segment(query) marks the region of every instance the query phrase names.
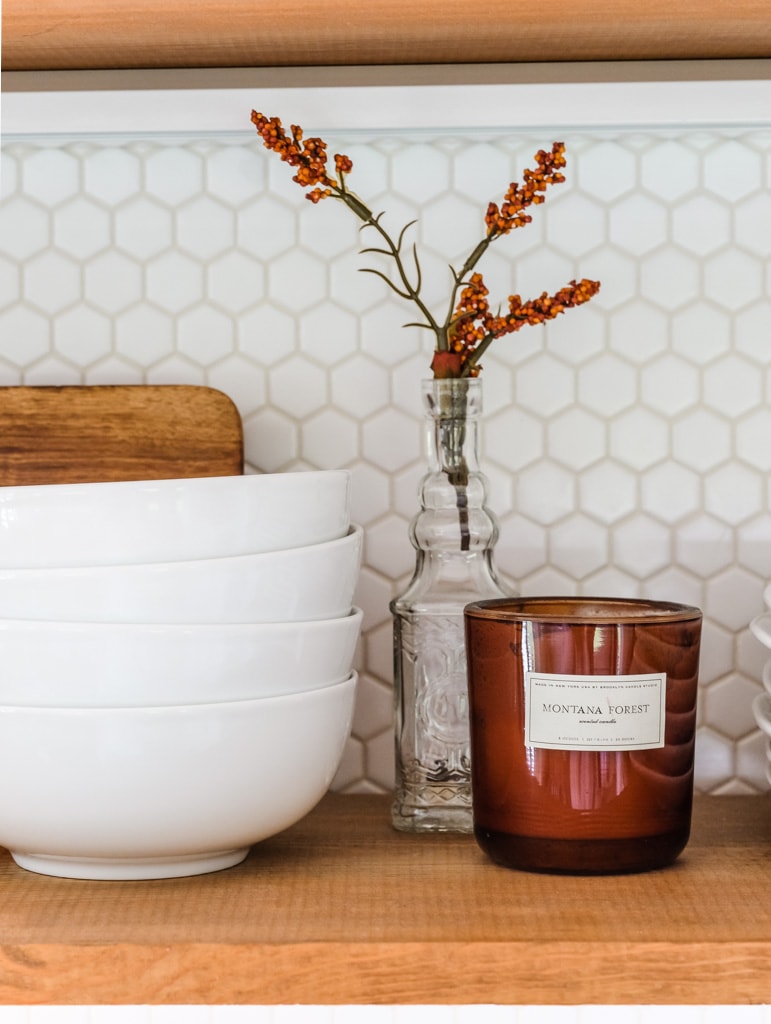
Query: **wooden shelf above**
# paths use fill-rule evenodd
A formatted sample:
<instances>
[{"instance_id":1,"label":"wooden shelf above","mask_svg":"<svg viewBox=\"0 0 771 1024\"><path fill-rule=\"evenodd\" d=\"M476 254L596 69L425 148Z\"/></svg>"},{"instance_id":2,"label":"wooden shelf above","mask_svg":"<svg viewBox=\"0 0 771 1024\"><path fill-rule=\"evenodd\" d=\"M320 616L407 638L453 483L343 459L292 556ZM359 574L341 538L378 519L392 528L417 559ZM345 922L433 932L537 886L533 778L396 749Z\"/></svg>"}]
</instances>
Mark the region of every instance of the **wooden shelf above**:
<instances>
[{"instance_id":1,"label":"wooden shelf above","mask_svg":"<svg viewBox=\"0 0 771 1024\"><path fill-rule=\"evenodd\" d=\"M470 836L406 836L391 829L387 797L330 795L299 825L255 847L243 864L226 871L191 878L142 882L90 882L36 876L17 867L5 851L0 851L0 1003L9 1004L568 1004L771 1004L771 912L767 884L771 875L771 797L701 797L696 800L692 839L680 860L667 870L631 876L583 877L545 876L506 870L489 863Z\"/></svg>"},{"instance_id":2,"label":"wooden shelf above","mask_svg":"<svg viewBox=\"0 0 771 1024\"><path fill-rule=\"evenodd\" d=\"M765 0L596 0L561 0L559 4L523 6L495 0L480 5L458 0L383 0L376 4L353 0L333 0L315 7L304 0L206 0L170 0L160 5L151 0L40 0L2 0L3 69L7 71L68 69L440 64L697 59L771 58L771 25Z\"/></svg>"}]
</instances>

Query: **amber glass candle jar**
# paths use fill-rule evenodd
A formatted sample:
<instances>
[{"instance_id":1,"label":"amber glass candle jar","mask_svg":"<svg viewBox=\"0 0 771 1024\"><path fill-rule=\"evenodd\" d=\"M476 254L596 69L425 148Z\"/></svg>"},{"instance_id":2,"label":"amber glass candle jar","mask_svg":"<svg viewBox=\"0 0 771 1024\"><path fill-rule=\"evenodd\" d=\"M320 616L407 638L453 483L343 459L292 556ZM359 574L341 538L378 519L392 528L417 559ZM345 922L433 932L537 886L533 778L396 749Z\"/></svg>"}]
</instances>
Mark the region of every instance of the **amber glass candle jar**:
<instances>
[{"instance_id":1,"label":"amber glass candle jar","mask_svg":"<svg viewBox=\"0 0 771 1024\"><path fill-rule=\"evenodd\" d=\"M577 873L615 873L647 870L671 864L688 842L692 806L695 723L702 613L698 608L674 603L626 599L538 597L475 602L464 609L469 687L472 797L475 836L482 849L497 863L526 870Z\"/></svg>"}]
</instances>

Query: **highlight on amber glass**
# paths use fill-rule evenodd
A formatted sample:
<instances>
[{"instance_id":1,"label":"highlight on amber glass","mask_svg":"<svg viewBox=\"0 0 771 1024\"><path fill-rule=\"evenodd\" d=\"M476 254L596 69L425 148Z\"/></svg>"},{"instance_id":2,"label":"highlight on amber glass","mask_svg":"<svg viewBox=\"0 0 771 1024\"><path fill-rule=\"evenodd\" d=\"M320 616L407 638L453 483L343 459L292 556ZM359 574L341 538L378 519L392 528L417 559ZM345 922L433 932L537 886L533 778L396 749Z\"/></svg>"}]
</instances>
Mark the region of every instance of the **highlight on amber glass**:
<instances>
[{"instance_id":1,"label":"highlight on amber glass","mask_svg":"<svg viewBox=\"0 0 771 1024\"><path fill-rule=\"evenodd\" d=\"M524 170L523 183L511 182L501 202L489 202L484 219L485 233L460 268L449 267L451 278L450 298L444 317L435 316L422 299L422 272L416 244L407 247L407 235L414 221L404 226L395 240L383 224L383 213L376 214L348 185L348 176L354 168L350 157L338 154L333 157L334 171L329 171L327 145L320 137L305 138L301 126L292 125L288 134L278 118L252 111L251 120L268 150L272 151L297 171L292 179L308 191L305 196L314 204L331 196L346 205L365 226L378 234L378 243L361 251L393 260L396 275L390 276L374 268L360 268L381 277L399 297L416 305L422 319L404 326L418 326L432 331L435 341L431 370L436 378L475 378L482 369L480 360L493 341L529 325L540 324L590 300L599 290L600 282L588 279L572 280L552 295L545 292L533 299L524 300L518 295L509 295L506 309L492 310L483 276L475 268L493 241L532 221L528 208L543 203L548 189L565 181L565 144L555 141L550 151L540 150L535 156L536 168Z\"/></svg>"}]
</instances>

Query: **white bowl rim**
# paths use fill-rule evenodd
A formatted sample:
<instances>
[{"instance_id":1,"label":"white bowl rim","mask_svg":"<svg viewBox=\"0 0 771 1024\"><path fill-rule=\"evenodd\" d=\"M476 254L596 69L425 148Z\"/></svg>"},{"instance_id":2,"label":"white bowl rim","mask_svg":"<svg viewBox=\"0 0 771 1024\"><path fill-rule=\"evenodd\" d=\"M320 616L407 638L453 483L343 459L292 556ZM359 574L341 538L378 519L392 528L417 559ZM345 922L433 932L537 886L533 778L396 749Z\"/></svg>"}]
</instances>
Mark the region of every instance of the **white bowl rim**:
<instances>
[{"instance_id":1,"label":"white bowl rim","mask_svg":"<svg viewBox=\"0 0 771 1024\"><path fill-rule=\"evenodd\" d=\"M766 611L755 616L750 622L749 627L752 633L764 646L771 647L771 611Z\"/></svg>"},{"instance_id":2,"label":"white bowl rim","mask_svg":"<svg viewBox=\"0 0 771 1024\"><path fill-rule=\"evenodd\" d=\"M752 706L754 716L759 727L771 738L771 694L761 692L753 699Z\"/></svg>"},{"instance_id":3,"label":"white bowl rim","mask_svg":"<svg viewBox=\"0 0 771 1024\"><path fill-rule=\"evenodd\" d=\"M148 572L154 575L170 571L183 572L189 567L201 564L221 566L225 567L246 562L252 562L264 565L272 561L285 561L289 558L319 555L323 557L325 553L335 551L339 548L363 542L363 525L351 522L345 534L327 541L288 548L209 558L176 560L172 561L124 562L106 564L57 566L49 567L42 566L0 569L0 580L17 578L31 580L53 574L93 577L107 576L112 572L128 573L133 576Z\"/></svg>"},{"instance_id":4,"label":"white bowl rim","mask_svg":"<svg viewBox=\"0 0 771 1024\"><path fill-rule=\"evenodd\" d=\"M75 494L83 494L90 490L99 491L123 490L151 488L171 489L192 486L195 490L207 486L237 487L236 481L262 481L258 484L246 484L242 486L281 486L281 480L292 484L304 479L334 478L351 479L351 471L347 469L309 469L270 473L245 472L241 474L231 474L211 476L149 478L145 479L51 483L0 485L0 503L7 502L17 492L28 495L37 493L41 495L54 494L60 496L71 491Z\"/></svg>"},{"instance_id":5,"label":"white bowl rim","mask_svg":"<svg viewBox=\"0 0 771 1024\"><path fill-rule=\"evenodd\" d=\"M308 690L285 694L244 699L213 701L192 704L110 705L68 706L54 705L0 705L0 715L45 717L51 715L83 718L117 714L126 717L152 717L161 714L203 714L214 709L238 707L243 708L280 704L299 703L322 693L330 698L336 693L349 688L355 688L358 682L358 672L354 670L343 679Z\"/></svg>"},{"instance_id":6,"label":"white bowl rim","mask_svg":"<svg viewBox=\"0 0 771 1024\"><path fill-rule=\"evenodd\" d=\"M351 623L355 620L361 624L364 610L353 604L346 614L317 619L246 622L163 623L145 622L33 619L14 619L0 617L0 637L5 630L18 629L34 632L55 629L63 633L88 631L103 632L113 631L128 632L183 634L191 631L214 634L220 632L225 635L240 636L253 634L257 636L263 633L285 632L289 633L307 630L315 631Z\"/></svg>"}]
</instances>

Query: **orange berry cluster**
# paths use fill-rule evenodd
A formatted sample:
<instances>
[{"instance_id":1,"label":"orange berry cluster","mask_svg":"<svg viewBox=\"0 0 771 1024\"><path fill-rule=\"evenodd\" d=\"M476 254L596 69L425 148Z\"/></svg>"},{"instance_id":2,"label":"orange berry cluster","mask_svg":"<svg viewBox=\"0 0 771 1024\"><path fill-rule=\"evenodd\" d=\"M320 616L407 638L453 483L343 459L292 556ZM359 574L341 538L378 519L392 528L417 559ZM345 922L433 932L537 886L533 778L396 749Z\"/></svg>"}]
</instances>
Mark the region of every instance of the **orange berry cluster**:
<instances>
[{"instance_id":1,"label":"orange berry cluster","mask_svg":"<svg viewBox=\"0 0 771 1024\"><path fill-rule=\"evenodd\" d=\"M537 170L525 170L523 186L513 181L509 186L501 206L493 202L489 203L485 218L488 239L507 234L515 228L521 227L531 222L532 217L523 211L530 205L537 205L544 202L544 194L549 185L564 182L565 178L561 171L566 164L564 143L555 142L550 152L541 150L536 154Z\"/></svg>"},{"instance_id":2,"label":"orange berry cluster","mask_svg":"<svg viewBox=\"0 0 771 1024\"><path fill-rule=\"evenodd\" d=\"M523 301L519 295L509 296L509 309L506 314L491 314L487 297L489 293L480 273L474 273L460 295L449 334L449 348L456 355L460 369L466 365L478 344L484 340L500 337L518 330L526 324L535 325L553 319L566 310L580 305L590 300L599 290L600 282L584 279L579 282L574 280L551 296L545 292L535 299ZM476 377L482 367L473 365L467 375Z\"/></svg>"},{"instance_id":3,"label":"orange berry cluster","mask_svg":"<svg viewBox=\"0 0 771 1024\"><path fill-rule=\"evenodd\" d=\"M303 187L313 188L305 197L315 204L321 199L333 194L333 190L339 190L339 183L327 174L327 162L328 158L326 144L321 138L313 137L305 140L301 126L291 125L291 137L285 132L278 117L267 118L261 113L252 111L251 119L263 141L266 148L278 154L283 161L296 168L297 172L291 179ZM352 161L346 156L336 155L334 158L337 174L349 173L352 168Z\"/></svg>"}]
</instances>

